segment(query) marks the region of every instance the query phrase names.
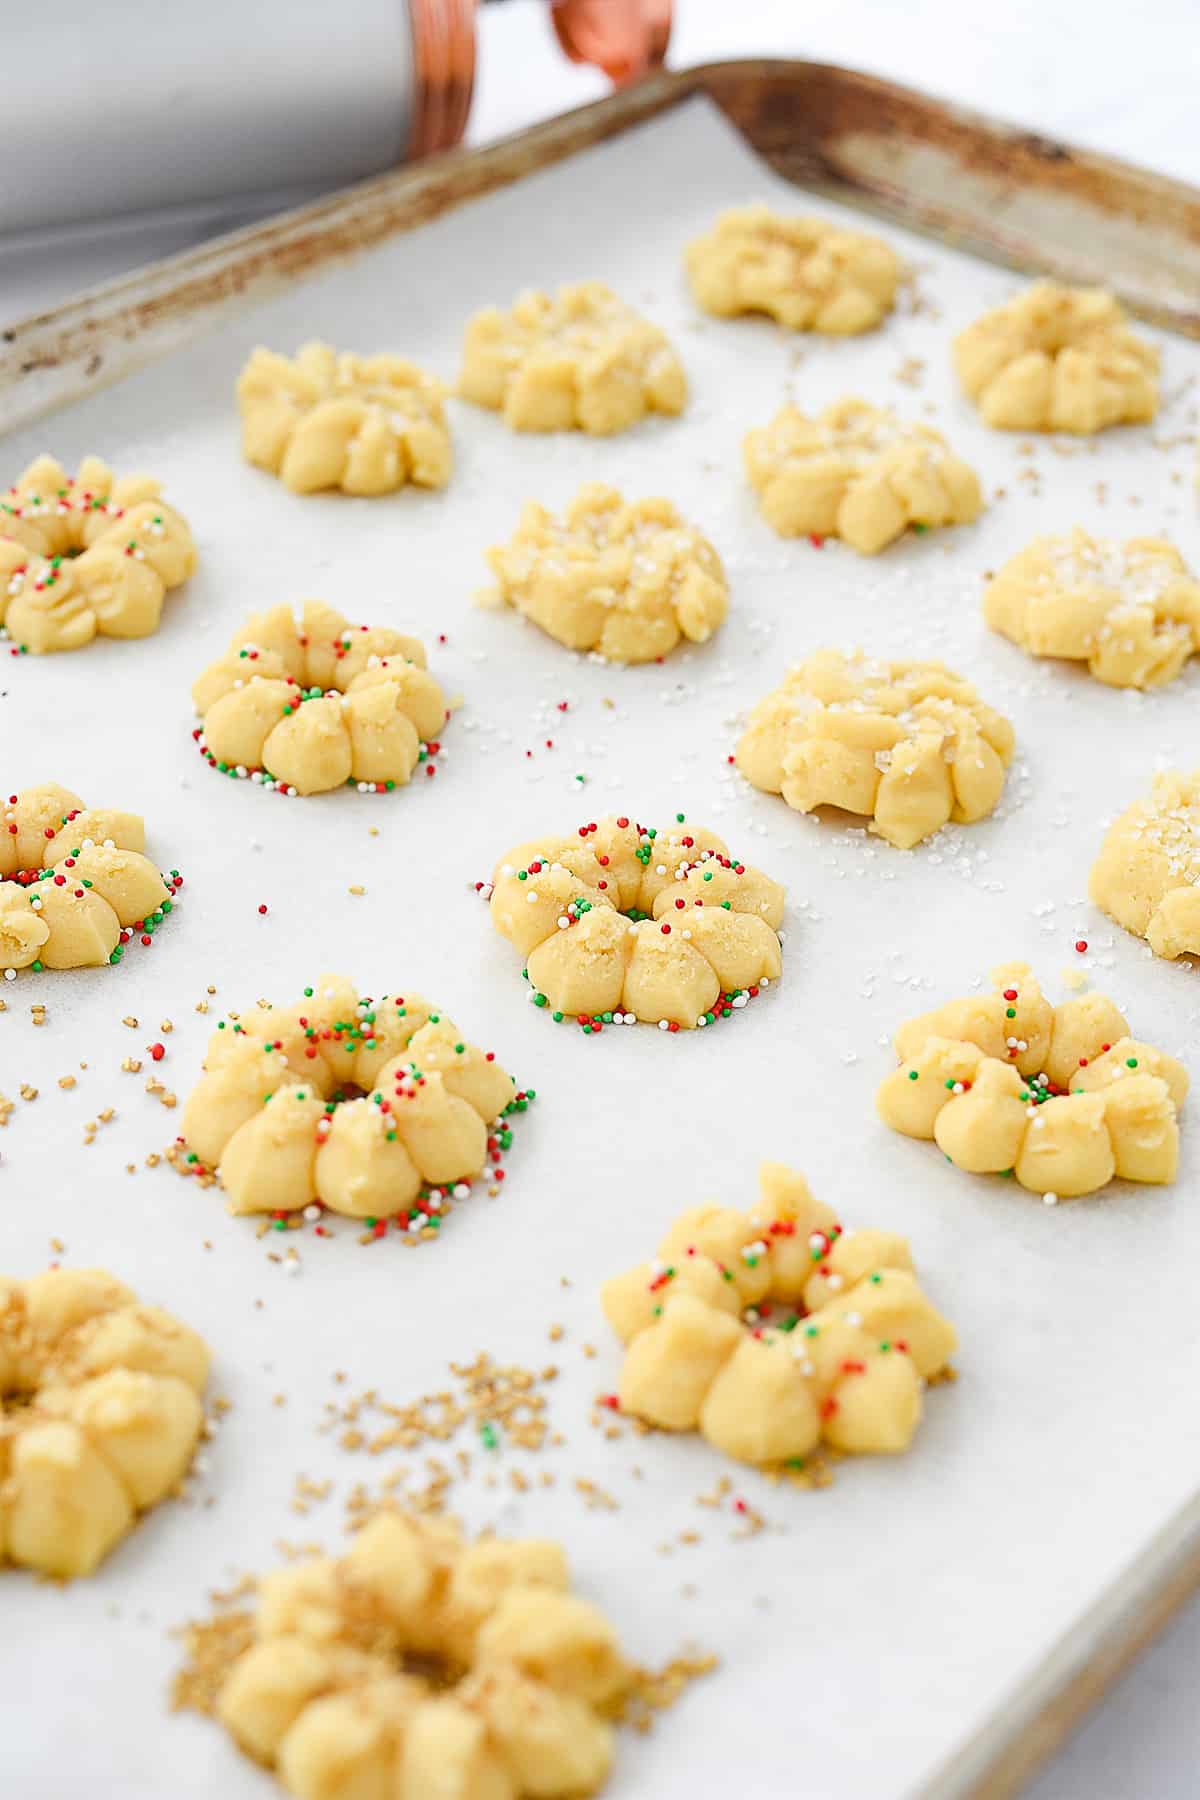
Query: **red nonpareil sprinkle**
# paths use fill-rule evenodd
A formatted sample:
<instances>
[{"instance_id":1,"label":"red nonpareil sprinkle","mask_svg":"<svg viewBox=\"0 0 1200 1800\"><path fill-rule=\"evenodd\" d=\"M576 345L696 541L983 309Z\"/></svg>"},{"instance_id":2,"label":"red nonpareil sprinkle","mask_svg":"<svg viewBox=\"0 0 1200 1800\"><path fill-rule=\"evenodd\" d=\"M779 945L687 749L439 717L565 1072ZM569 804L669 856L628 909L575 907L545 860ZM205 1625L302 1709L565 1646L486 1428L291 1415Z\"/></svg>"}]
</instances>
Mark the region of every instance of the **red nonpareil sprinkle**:
<instances>
[{"instance_id":1,"label":"red nonpareil sprinkle","mask_svg":"<svg viewBox=\"0 0 1200 1800\"><path fill-rule=\"evenodd\" d=\"M620 1411L620 1403L619 1396L615 1393L610 1393L600 1397L600 1404L609 1409L615 1411Z\"/></svg>"},{"instance_id":2,"label":"red nonpareil sprinkle","mask_svg":"<svg viewBox=\"0 0 1200 1800\"><path fill-rule=\"evenodd\" d=\"M1009 1002L1013 1002L1017 1000L1018 996L1018 990L1010 988L1003 991L1003 998Z\"/></svg>"},{"instance_id":3,"label":"red nonpareil sprinkle","mask_svg":"<svg viewBox=\"0 0 1200 1800\"><path fill-rule=\"evenodd\" d=\"M819 549L823 548L825 540L823 535L815 533L810 533L809 538L810 544L815 548Z\"/></svg>"},{"instance_id":4,"label":"red nonpareil sprinkle","mask_svg":"<svg viewBox=\"0 0 1200 1800\"><path fill-rule=\"evenodd\" d=\"M1086 939L1080 939L1075 942L1075 950L1081 954L1087 952L1088 944Z\"/></svg>"},{"instance_id":5,"label":"red nonpareil sprinkle","mask_svg":"<svg viewBox=\"0 0 1200 1800\"><path fill-rule=\"evenodd\" d=\"M148 1047L149 1053L153 1060L157 1062L162 1060L166 1054L165 1047L161 1042L157 1042Z\"/></svg>"},{"instance_id":6,"label":"red nonpareil sprinkle","mask_svg":"<svg viewBox=\"0 0 1200 1800\"><path fill-rule=\"evenodd\" d=\"M266 915L268 911L267 903L260 903L258 907L258 911L260 915Z\"/></svg>"}]
</instances>

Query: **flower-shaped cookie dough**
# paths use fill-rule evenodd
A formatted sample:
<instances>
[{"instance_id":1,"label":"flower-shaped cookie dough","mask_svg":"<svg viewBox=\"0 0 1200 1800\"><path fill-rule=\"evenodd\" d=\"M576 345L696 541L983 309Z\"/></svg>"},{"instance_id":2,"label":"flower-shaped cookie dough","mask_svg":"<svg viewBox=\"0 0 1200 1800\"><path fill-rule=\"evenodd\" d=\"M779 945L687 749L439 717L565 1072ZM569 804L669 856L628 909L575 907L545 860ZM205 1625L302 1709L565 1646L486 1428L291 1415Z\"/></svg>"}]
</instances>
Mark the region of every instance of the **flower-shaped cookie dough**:
<instances>
[{"instance_id":1,"label":"flower-shaped cookie dough","mask_svg":"<svg viewBox=\"0 0 1200 1800\"><path fill-rule=\"evenodd\" d=\"M81 798L55 783L45 783L9 796L0 806L0 970L11 980L18 969L66 969L120 962L125 946L136 933L147 946L156 928L170 911L182 881L177 870L164 877L144 855L144 824L140 816L105 808L86 808Z\"/></svg>"},{"instance_id":2,"label":"flower-shaped cookie dough","mask_svg":"<svg viewBox=\"0 0 1200 1800\"><path fill-rule=\"evenodd\" d=\"M218 1026L209 1042L202 1075L184 1110L176 1165L196 1174L216 1170L233 1214L272 1213L283 1219L317 1203L333 1213L371 1221L397 1218L413 1236L437 1227L453 1199L464 1198L472 1181L500 1161L511 1134L499 1121L526 1108L532 1094L521 1092L493 1056L468 1042L449 1019L416 994L361 999L346 978L324 974L296 1005L285 1008L260 1006Z\"/></svg>"},{"instance_id":3,"label":"flower-shaped cookie dough","mask_svg":"<svg viewBox=\"0 0 1200 1800\"><path fill-rule=\"evenodd\" d=\"M23 1281L0 1276L0 1558L62 1579L90 1574L134 1525L138 1514L156 1505L178 1486L189 1465L204 1422L200 1400L208 1375L209 1352L198 1335L165 1311L139 1303L132 1290L103 1270L56 1269Z\"/></svg>"},{"instance_id":4,"label":"flower-shaped cookie dough","mask_svg":"<svg viewBox=\"0 0 1200 1800\"><path fill-rule=\"evenodd\" d=\"M639 663L663 657L683 639L704 643L726 618L729 591L719 555L704 536L683 520L669 501L657 497L628 504L614 488L593 482L581 488L560 522L536 501L526 504L512 542L487 551L487 560L498 581L497 596L572 650L593 651L616 662Z\"/></svg>"},{"instance_id":5,"label":"flower-shaped cookie dough","mask_svg":"<svg viewBox=\"0 0 1200 1800\"><path fill-rule=\"evenodd\" d=\"M974 521L983 505L978 478L931 426L906 422L857 398L845 398L812 419L789 404L766 427L751 430L743 440L745 467L766 521L782 536L839 537L862 555L876 555L911 528L919 531Z\"/></svg>"},{"instance_id":6,"label":"flower-shaped cookie dough","mask_svg":"<svg viewBox=\"0 0 1200 1800\"><path fill-rule=\"evenodd\" d=\"M1000 429L1092 434L1111 426L1153 420L1159 405L1159 352L1129 329L1123 308L1113 296L1102 289L1076 289L1045 281L1034 284L1010 302L991 310L955 337L953 355L960 382L988 425Z\"/></svg>"},{"instance_id":7,"label":"flower-shaped cookie dough","mask_svg":"<svg viewBox=\"0 0 1200 1800\"><path fill-rule=\"evenodd\" d=\"M1166 540L1147 538L1120 543L1092 537L1078 526L1069 536L1038 538L1004 566L985 589L984 614L989 625L1034 655L1086 661L1092 675L1111 686L1145 689L1170 683L1200 645L1200 584L1190 573L1179 551Z\"/></svg>"},{"instance_id":8,"label":"flower-shaped cookie dough","mask_svg":"<svg viewBox=\"0 0 1200 1800\"><path fill-rule=\"evenodd\" d=\"M780 975L784 888L730 855L725 842L710 830L687 826L679 814L669 830L647 829L623 815L581 825L572 837L551 836L518 845L501 858L489 887L493 926L523 954L533 1003L596 1034L607 1024L655 1023L664 1031L704 1027L731 1016Z\"/></svg>"},{"instance_id":9,"label":"flower-shaped cookie dough","mask_svg":"<svg viewBox=\"0 0 1200 1800\"><path fill-rule=\"evenodd\" d=\"M1015 744L1010 722L980 700L974 687L938 662L883 661L826 649L793 666L782 684L754 708L736 751L737 766L755 788L781 794L790 807L804 813L826 805L871 818L871 830L899 848L910 848L949 822L970 823L985 817L998 804Z\"/></svg>"},{"instance_id":10,"label":"flower-shaped cookie dough","mask_svg":"<svg viewBox=\"0 0 1200 1800\"><path fill-rule=\"evenodd\" d=\"M853 335L875 328L892 308L901 270L897 257L882 238L844 228L816 216L781 216L764 204L723 212L712 231L689 244L685 259L694 296L703 310L720 317L765 312L787 328L833 335Z\"/></svg>"},{"instance_id":11,"label":"flower-shaped cookie dough","mask_svg":"<svg viewBox=\"0 0 1200 1800\"><path fill-rule=\"evenodd\" d=\"M415 768L438 753L441 730L449 715L441 687L427 671L425 650L418 640L385 626L353 625L321 601L305 601L299 621L285 604L252 616L234 636L226 653L205 670L192 687L193 703L204 724L192 734L207 762L223 773L292 795L310 795L349 784L367 792L389 791L408 782Z\"/></svg>"},{"instance_id":12,"label":"flower-shaped cookie dough","mask_svg":"<svg viewBox=\"0 0 1200 1800\"><path fill-rule=\"evenodd\" d=\"M512 430L538 432L578 429L597 436L621 432L651 413L680 414L687 401L687 384L682 365L664 333L597 281L560 287L555 296L532 290L521 295L508 313L490 307L472 317L467 328L458 390L463 399L501 413Z\"/></svg>"},{"instance_id":13,"label":"flower-shaped cookie dough","mask_svg":"<svg viewBox=\"0 0 1200 1800\"><path fill-rule=\"evenodd\" d=\"M484 1538L466 1544L449 1520L382 1510L358 1533L342 1556L301 1561L259 1581L251 1644L236 1654L217 1692L215 1712L244 1752L274 1769L285 1789L305 1800L369 1800L548 1800L593 1794L604 1784L614 1755L612 1716L633 1680L609 1621L596 1607L571 1593L566 1557L555 1541Z\"/></svg>"},{"instance_id":14,"label":"flower-shaped cookie dough","mask_svg":"<svg viewBox=\"0 0 1200 1800\"><path fill-rule=\"evenodd\" d=\"M260 347L254 351L236 383L244 453L249 462L278 476L291 491L305 494L329 488L368 498L392 492L408 484L439 490L448 483L454 461L440 383L407 360L388 354L365 357L311 341L292 359Z\"/></svg>"},{"instance_id":15,"label":"flower-shaped cookie dough","mask_svg":"<svg viewBox=\"0 0 1200 1800\"><path fill-rule=\"evenodd\" d=\"M1012 1174L1025 1187L1050 1201L1093 1193L1115 1178L1164 1185L1175 1178L1178 1159L1178 1112L1189 1088L1188 1074L1174 1058L1129 1036L1127 1020L1108 997L1090 993L1051 1007L1025 964L1016 962L992 971L993 993L956 1000L904 1024L893 1041L902 1065L877 1090L877 1109L887 1125L908 1136L936 1141L948 1160L967 1172Z\"/></svg>"},{"instance_id":16,"label":"flower-shaped cookie dough","mask_svg":"<svg viewBox=\"0 0 1200 1800\"><path fill-rule=\"evenodd\" d=\"M1184 955L1200 956L1200 768L1189 775L1177 770L1155 775L1151 795L1128 808L1110 827L1089 878L1089 895L1093 902L1125 929L1147 940L1156 955L1169 960Z\"/></svg>"},{"instance_id":17,"label":"flower-shaped cookie dough","mask_svg":"<svg viewBox=\"0 0 1200 1800\"><path fill-rule=\"evenodd\" d=\"M86 457L72 479L51 456L37 458L0 502L0 626L18 650L36 654L79 649L99 636L128 639L143 638L158 630L166 593L189 578L197 565L194 543L187 522L160 498L160 484L144 476L116 477L98 457Z\"/></svg>"},{"instance_id":18,"label":"flower-shaped cookie dough","mask_svg":"<svg viewBox=\"0 0 1200 1800\"><path fill-rule=\"evenodd\" d=\"M700 1432L712 1445L740 1461L766 1467L795 1466L823 1443L846 1453L881 1453L907 1450L921 1417L924 1385L944 1370L957 1341L953 1328L932 1306L917 1283L907 1240L890 1232L867 1230L844 1233L833 1211L812 1196L804 1177L777 1163L763 1163L759 1172L760 1200L748 1213L710 1203L684 1211L661 1242L657 1259L609 1281L601 1292L605 1315L627 1350L617 1391L621 1410L664 1430Z\"/></svg>"}]
</instances>

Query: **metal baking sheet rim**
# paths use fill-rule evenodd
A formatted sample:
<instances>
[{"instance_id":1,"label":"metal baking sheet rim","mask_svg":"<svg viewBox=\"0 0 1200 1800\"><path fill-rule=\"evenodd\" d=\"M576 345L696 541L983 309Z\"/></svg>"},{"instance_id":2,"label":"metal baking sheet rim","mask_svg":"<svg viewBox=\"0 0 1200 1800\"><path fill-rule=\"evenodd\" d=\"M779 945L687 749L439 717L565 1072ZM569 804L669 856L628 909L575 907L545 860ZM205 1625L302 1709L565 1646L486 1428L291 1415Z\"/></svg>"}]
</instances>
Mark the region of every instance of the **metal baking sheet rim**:
<instances>
[{"instance_id":1,"label":"metal baking sheet rim","mask_svg":"<svg viewBox=\"0 0 1200 1800\"><path fill-rule=\"evenodd\" d=\"M977 224L904 184L905 164L874 172L861 137L845 136L837 163L809 143L785 147L769 131L751 132L730 97L740 84L799 89L812 82L853 90L858 103L878 101L891 119L895 108L963 143L974 139L994 164L1006 154L1084 170L1089 177L1135 193L1184 223L1179 298L1165 305L1150 281L1116 283L1133 311L1200 338L1200 191L1086 152L1079 152L870 77L823 65L763 60L711 65L664 75L481 149L434 157L416 169L387 175L144 268L53 310L0 331L0 429L14 429L122 378L213 328L220 318L416 225L644 122L700 94L712 97L764 157L790 178L1005 266L1098 280L1104 272L1056 242L1052 249L1006 228L1003 216L979 214ZM997 1713L921 1790L923 1800L1004 1800L1017 1793L1200 1585L1200 1497L1196 1493ZM1125 221L1135 238L1144 218Z\"/></svg>"},{"instance_id":2,"label":"metal baking sheet rim","mask_svg":"<svg viewBox=\"0 0 1200 1800\"><path fill-rule=\"evenodd\" d=\"M493 191L702 94L711 98L765 159L786 177L1002 265L1111 286L1139 316L1200 338L1200 193L1181 183L1057 142L858 72L816 63L763 59L707 65L664 74L486 147L434 157L412 170L389 173L272 220L222 237L91 291L59 308L0 330L0 429L14 429L121 377L199 335L226 314L459 205Z\"/></svg>"}]
</instances>

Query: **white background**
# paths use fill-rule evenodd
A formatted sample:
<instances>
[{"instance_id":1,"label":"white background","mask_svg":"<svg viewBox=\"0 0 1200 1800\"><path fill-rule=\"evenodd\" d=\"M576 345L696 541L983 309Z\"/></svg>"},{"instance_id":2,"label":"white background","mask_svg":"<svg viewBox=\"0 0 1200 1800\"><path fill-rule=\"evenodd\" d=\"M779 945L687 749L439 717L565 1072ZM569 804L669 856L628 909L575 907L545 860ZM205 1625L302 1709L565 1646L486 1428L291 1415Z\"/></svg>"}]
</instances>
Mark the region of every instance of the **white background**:
<instances>
[{"instance_id":1,"label":"white background","mask_svg":"<svg viewBox=\"0 0 1200 1800\"><path fill-rule=\"evenodd\" d=\"M1064 0L990 8L925 0L903 6L852 0L803 7L770 0L740 0L737 6L682 0L672 60L681 63L756 53L806 55L869 68L1037 127L1200 182L1200 134L1195 123L1195 18L1190 6L1158 0L1129 12ZM1200 1670L1200 1607L1192 1607L1032 1790L1039 1800L1181 1800L1200 1791L1200 1720L1193 1702ZM603 92L603 81L591 71L567 69L550 43L535 3L514 0L483 13L480 80L471 136L476 143ZM87 256L22 269L16 282L6 282L0 306L10 318L53 303L75 288L118 271L124 250L96 244ZM136 245L137 261L179 246L171 239ZM753 1016L737 1022L739 1031L767 1025Z\"/></svg>"}]
</instances>

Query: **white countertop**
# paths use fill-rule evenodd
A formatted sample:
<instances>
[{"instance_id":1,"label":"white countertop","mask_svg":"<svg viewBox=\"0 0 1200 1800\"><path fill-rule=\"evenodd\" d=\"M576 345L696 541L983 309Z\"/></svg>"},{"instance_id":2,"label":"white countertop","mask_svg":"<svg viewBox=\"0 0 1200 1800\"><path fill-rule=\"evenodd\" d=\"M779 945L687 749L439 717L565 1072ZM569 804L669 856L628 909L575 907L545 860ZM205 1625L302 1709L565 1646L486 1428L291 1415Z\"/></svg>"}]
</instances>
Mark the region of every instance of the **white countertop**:
<instances>
[{"instance_id":1,"label":"white countertop","mask_svg":"<svg viewBox=\"0 0 1200 1800\"><path fill-rule=\"evenodd\" d=\"M858 66L1200 184L1200 133L1195 124L1196 93L1200 90L1200 34L1190 0L1144 0L1135 12L1082 0L1010 0L1002 9L972 0L909 0L903 7L890 0L757 0L678 0L672 60L676 65L755 54L795 55ZM1195 1800L1200 1793L1200 1712L1192 1698L1200 1686L1200 1599L1184 1612L1030 1789L1031 1800ZM596 71L567 67L550 38L540 0L512 0L481 13L481 66L469 140L478 144L603 93L606 85ZM41 311L81 288L178 249L191 240L177 228L158 233L144 229L95 237L4 269L0 310L9 319Z\"/></svg>"}]
</instances>

